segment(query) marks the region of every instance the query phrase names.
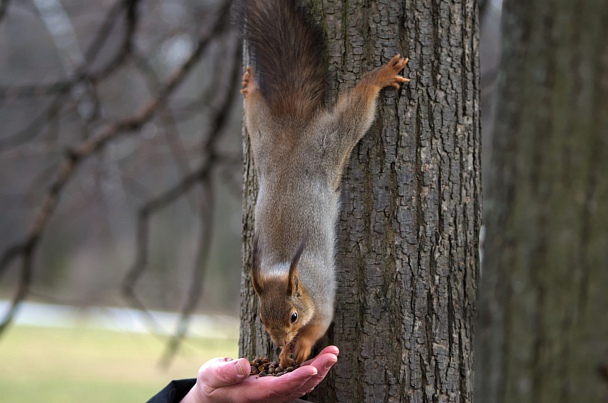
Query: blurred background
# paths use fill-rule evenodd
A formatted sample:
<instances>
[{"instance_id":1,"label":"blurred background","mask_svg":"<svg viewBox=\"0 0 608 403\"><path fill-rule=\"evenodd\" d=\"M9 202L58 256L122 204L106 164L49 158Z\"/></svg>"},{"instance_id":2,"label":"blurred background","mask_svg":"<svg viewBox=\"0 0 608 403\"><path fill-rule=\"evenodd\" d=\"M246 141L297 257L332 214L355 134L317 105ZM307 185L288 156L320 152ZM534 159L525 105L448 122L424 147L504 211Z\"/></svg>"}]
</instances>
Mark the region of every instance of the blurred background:
<instances>
[{"instance_id":1,"label":"blurred background","mask_svg":"<svg viewBox=\"0 0 608 403\"><path fill-rule=\"evenodd\" d=\"M12 314L9 301L26 295L28 302L15 311L14 321L0 339L0 401L143 401L174 378L195 376L199 366L210 357L237 354L239 290L240 286L241 100L238 91L241 73L240 44L230 24L225 1L184 0L170 1L104 0L89 2L70 0L0 1L0 257L0 318ZM24 263L24 255L11 255L11 250L41 236L31 263ZM77 167L63 178L59 170L69 153L79 154ZM39 209L51 200L52 208L48 213ZM146 308L149 315L123 308ZM94 149L80 153L75 149L94 145ZM179 321L181 311L188 320ZM25 282L23 271L30 271Z\"/></svg>"},{"instance_id":2,"label":"blurred background","mask_svg":"<svg viewBox=\"0 0 608 403\"><path fill-rule=\"evenodd\" d=\"M0 388L2 401L142 401L152 396L171 379L195 376L199 366L213 356L237 355L241 249L241 98L238 93L242 69L240 41L231 26L226 0L99 0L91 3L74 0L0 0L0 307L0 320L13 319L0 338ZM485 137L492 125L492 99L499 49L500 1L481 2L482 21L481 46L483 126ZM26 299L17 310L12 308L13 299Z\"/></svg>"}]
</instances>

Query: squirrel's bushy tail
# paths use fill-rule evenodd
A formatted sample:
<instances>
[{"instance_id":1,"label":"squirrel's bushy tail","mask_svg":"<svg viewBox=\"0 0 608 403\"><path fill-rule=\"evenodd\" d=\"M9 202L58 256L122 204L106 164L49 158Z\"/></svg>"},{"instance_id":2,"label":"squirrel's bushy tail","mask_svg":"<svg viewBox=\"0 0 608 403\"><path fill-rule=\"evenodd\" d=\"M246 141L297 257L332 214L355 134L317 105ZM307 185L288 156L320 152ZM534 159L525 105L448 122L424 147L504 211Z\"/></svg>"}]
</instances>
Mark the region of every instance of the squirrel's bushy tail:
<instances>
[{"instance_id":1,"label":"squirrel's bushy tail","mask_svg":"<svg viewBox=\"0 0 608 403\"><path fill-rule=\"evenodd\" d=\"M296 8L293 0L240 0L235 3L237 21L249 46L254 76L262 93L272 112L279 118L302 123L308 121L325 100L325 68L323 64L324 42L322 32L319 27L310 22L303 10Z\"/></svg>"}]
</instances>

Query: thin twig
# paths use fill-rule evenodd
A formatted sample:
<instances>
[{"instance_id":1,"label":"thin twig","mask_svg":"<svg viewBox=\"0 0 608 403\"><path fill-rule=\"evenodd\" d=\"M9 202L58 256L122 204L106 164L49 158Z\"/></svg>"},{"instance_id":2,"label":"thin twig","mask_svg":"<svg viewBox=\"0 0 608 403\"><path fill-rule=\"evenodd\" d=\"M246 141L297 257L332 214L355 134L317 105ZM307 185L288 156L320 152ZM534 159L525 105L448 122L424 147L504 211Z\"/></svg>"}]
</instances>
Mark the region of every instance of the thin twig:
<instances>
[{"instance_id":1,"label":"thin twig","mask_svg":"<svg viewBox=\"0 0 608 403\"><path fill-rule=\"evenodd\" d=\"M114 25L119 20L119 16L122 11L127 9L126 14L135 13L135 9L136 5L130 0L117 0L108 12L103 22L91 44L85 52L85 59L88 63L80 67L79 71L84 73L88 64L92 63L98 55L109 37ZM132 43L132 37L134 33L134 29L136 24L135 16L133 15L127 18L127 28L123 39L122 52L124 52L124 49Z\"/></svg>"},{"instance_id":2,"label":"thin twig","mask_svg":"<svg viewBox=\"0 0 608 403\"><path fill-rule=\"evenodd\" d=\"M82 78L92 81L99 81L113 73L116 69L122 65L123 61L127 59L131 53L133 46L135 32L138 22L137 6L140 0L123 0L126 17L126 21L125 32L121 48L116 54L114 58L95 74L86 74L85 66L83 66ZM91 52L91 57L95 57L99 53L99 49L95 48L95 52ZM86 55L90 55L88 51Z\"/></svg>"}]
</instances>

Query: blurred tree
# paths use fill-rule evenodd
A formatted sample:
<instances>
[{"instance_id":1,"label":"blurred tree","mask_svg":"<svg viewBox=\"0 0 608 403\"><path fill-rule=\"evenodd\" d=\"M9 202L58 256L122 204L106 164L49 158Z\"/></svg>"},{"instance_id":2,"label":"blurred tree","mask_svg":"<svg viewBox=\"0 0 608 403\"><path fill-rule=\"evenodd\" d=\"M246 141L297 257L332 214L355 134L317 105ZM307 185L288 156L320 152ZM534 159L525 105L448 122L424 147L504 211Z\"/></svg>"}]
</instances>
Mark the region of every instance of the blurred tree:
<instances>
[{"instance_id":1,"label":"blurred tree","mask_svg":"<svg viewBox=\"0 0 608 403\"><path fill-rule=\"evenodd\" d=\"M325 30L328 43L329 89L334 102L339 91L353 86L362 73L385 62L396 53L406 54L411 60L404 74L413 80L400 90L387 89L381 94L376 123L354 151L342 185L342 211L338 225L338 287L335 320L322 344L333 343L341 349L340 360L325 382L312 393L313 401L444 401L471 402L473 361L472 340L479 263L478 240L481 214L478 10L476 1L406 2L378 1L303 1ZM272 356L276 353L258 318L258 304L250 283L250 257L253 238L253 210L257 190L250 152L246 152L244 164L244 273L242 282L240 356L252 357L259 355Z\"/></svg>"},{"instance_id":2,"label":"blurred tree","mask_svg":"<svg viewBox=\"0 0 608 403\"><path fill-rule=\"evenodd\" d=\"M485 402L605 402L608 397L608 298L606 292L608 275L608 3L602 0L581 2L530 0L506 0L503 12L503 49L498 91L497 119L491 147L493 159L489 173L484 215L487 228L480 296L480 320L477 334L475 394Z\"/></svg>"}]
</instances>

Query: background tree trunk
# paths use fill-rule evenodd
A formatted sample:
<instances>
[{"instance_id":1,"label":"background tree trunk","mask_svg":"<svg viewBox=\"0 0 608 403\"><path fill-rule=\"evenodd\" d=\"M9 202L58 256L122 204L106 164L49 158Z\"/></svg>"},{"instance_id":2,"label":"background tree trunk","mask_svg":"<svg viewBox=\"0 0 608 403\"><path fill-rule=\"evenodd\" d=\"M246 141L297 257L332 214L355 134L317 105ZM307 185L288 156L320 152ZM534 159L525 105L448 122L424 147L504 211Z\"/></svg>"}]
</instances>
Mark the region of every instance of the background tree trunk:
<instances>
[{"instance_id":1,"label":"background tree trunk","mask_svg":"<svg viewBox=\"0 0 608 403\"><path fill-rule=\"evenodd\" d=\"M386 62L398 52L412 59L404 74L413 80L401 90L387 89L381 93L376 123L354 151L343 181L342 211L337 228L338 289L335 320L324 342L337 345L341 352L338 364L310 398L319 401L437 401L454 402L470 401L472 392L472 341L478 271L478 234L481 216L478 31L478 13L475 1L350 1L310 1L303 2L325 29L328 41L329 88L333 102L340 90L353 86L363 73ZM244 189L244 247L240 356L273 355L275 351L257 316L257 300L250 284L250 259L253 231L253 209L257 189L247 138L245 134Z\"/></svg>"},{"instance_id":2,"label":"background tree trunk","mask_svg":"<svg viewBox=\"0 0 608 403\"><path fill-rule=\"evenodd\" d=\"M606 294L608 275L608 4L604 1L572 2L568 1L518 0L505 2L503 12L503 46L501 79L498 92L498 114L492 147L493 167L489 174L485 218L487 233L484 250L484 267L481 291L476 373L476 395L486 402L603 402L607 400L608 370L608 298Z\"/></svg>"}]
</instances>

